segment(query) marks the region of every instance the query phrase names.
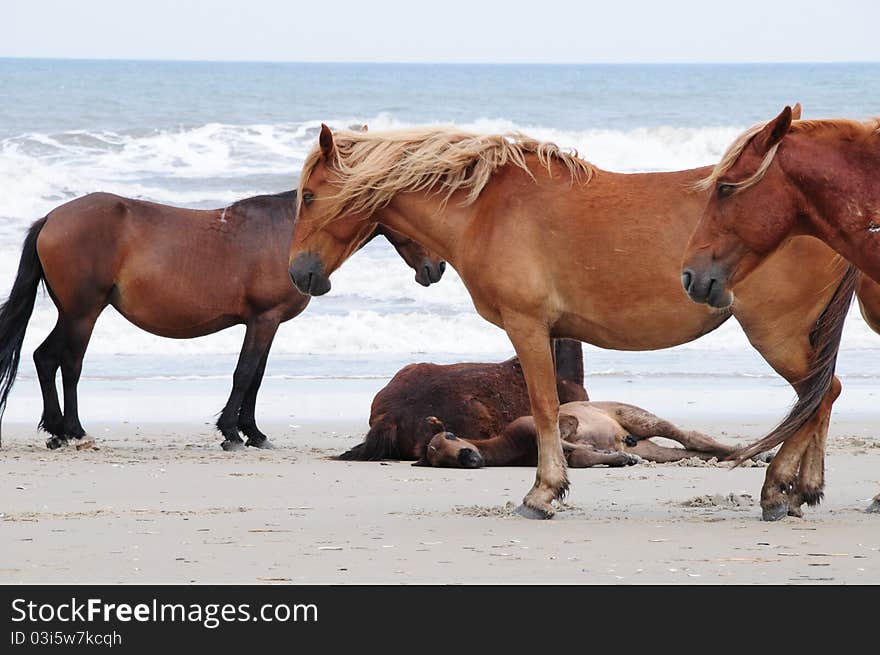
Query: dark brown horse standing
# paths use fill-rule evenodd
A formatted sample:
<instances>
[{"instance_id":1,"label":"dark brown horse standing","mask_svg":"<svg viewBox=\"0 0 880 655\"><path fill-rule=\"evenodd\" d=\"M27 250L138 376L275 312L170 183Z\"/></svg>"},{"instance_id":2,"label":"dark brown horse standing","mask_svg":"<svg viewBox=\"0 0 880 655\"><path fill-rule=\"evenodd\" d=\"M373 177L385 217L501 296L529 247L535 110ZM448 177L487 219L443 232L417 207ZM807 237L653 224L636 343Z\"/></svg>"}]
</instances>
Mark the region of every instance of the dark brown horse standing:
<instances>
[{"instance_id":1,"label":"dark brown horse standing","mask_svg":"<svg viewBox=\"0 0 880 655\"><path fill-rule=\"evenodd\" d=\"M787 106L775 119L749 129L737 139L702 185L711 190L702 218L693 233L683 257L682 283L693 301L723 308L734 303L733 293L765 259L797 235L811 235L826 243L878 283L880 278L880 121L818 120L793 122L792 109ZM875 286L862 281L859 288L863 314L873 327L879 315L870 303ZM781 434L757 443L749 452L775 445L789 435ZM804 259L799 275L816 275L816 262ZM880 494L868 510L880 513ZM836 345L824 355L833 362L837 355ZM791 280L779 280L780 285L791 284Z\"/></svg>"},{"instance_id":2,"label":"dark brown horse standing","mask_svg":"<svg viewBox=\"0 0 880 655\"><path fill-rule=\"evenodd\" d=\"M253 197L216 210L184 209L102 193L91 194L63 204L32 225L25 240L17 275L9 298L0 310L0 413L4 407L16 374L27 324L32 312L39 283L43 280L58 311L58 320L52 332L33 354L44 403L40 427L51 435L46 445L53 449L86 435L78 416L77 389L83 359L97 317L110 304L136 326L159 336L184 339L207 335L237 324L246 324L245 339L233 377L232 392L216 423L226 451L245 448L239 431L247 437L247 445L264 448L272 446L255 422L255 404L271 345L279 324L302 313L310 299L296 290L288 275L288 258L296 207L296 190L285 193ZM439 280L445 265L409 238L388 230L376 230L392 242L424 286ZM64 408L62 412L55 382L59 366L62 374Z\"/></svg>"}]
</instances>

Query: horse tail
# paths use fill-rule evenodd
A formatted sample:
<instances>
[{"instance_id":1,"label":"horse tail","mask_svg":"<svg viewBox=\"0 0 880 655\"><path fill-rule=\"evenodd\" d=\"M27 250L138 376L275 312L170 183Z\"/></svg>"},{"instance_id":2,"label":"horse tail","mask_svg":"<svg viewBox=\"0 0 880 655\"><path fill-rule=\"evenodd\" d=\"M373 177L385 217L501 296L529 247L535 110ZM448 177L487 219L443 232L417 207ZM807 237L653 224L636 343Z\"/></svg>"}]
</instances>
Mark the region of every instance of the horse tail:
<instances>
[{"instance_id":1,"label":"horse tail","mask_svg":"<svg viewBox=\"0 0 880 655\"><path fill-rule=\"evenodd\" d=\"M838 352L845 320L848 313L859 277L858 269L850 265L846 271L832 297L820 316L810 334L810 341L813 348L813 354L808 375L799 383L801 388L798 399L785 419L767 436L739 452L735 465L738 466L748 459L768 450L778 445L799 431L816 413L833 382Z\"/></svg>"},{"instance_id":2,"label":"horse tail","mask_svg":"<svg viewBox=\"0 0 880 655\"><path fill-rule=\"evenodd\" d=\"M43 277L43 269L37 253L37 238L47 219L43 218L33 223L25 238L16 278L9 296L0 308L0 420L5 410L7 400L15 380L20 360L20 354L28 322L33 312L38 286Z\"/></svg>"},{"instance_id":3,"label":"horse tail","mask_svg":"<svg viewBox=\"0 0 880 655\"><path fill-rule=\"evenodd\" d=\"M397 425L393 419L387 422L384 416L371 426L363 442L338 456L337 459L345 461L377 461L385 459L400 459L400 454L397 439Z\"/></svg>"}]
</instances>

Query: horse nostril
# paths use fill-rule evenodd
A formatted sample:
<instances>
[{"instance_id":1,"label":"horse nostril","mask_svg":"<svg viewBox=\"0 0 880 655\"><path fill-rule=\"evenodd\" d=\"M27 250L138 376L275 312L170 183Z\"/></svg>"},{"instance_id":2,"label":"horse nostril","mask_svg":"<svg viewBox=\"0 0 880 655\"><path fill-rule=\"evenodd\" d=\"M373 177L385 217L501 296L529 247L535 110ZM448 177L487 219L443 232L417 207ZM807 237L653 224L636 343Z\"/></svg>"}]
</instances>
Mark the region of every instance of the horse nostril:
<instances>
[{"instance_id":1,"label":"horse nostril","mask_svg":"<svg viewBox=\"0 0 880 655\"><path fill-rule=\"evenodd\" d=\"M439 268L441 272L441 273L445 272L446 267L446 263L445 261L441 261L439 264Z\"/></svg>"},{"instance_id":2,"label":"horse nostril","mask_svg":"<svg viewBox=\"0 0 880 655\"><path fill-rule=\"evenodd\" d=\"M689 268L683 271L681 276L682 284L685 291L689 291L690 289L693 278L693 273Z\"/></svg>"},{"instance_id":3,"label":"horse nostril","mask_svg":"<svg viewBox=\"0 0 880 655\"><path fill-rule=\"evenodd\" d=\"M707 299L711 298L713 289L716 286L717 280L716 278L710 278L708 286L706 290L705 297Z\"/></svg>"}]
</instances>

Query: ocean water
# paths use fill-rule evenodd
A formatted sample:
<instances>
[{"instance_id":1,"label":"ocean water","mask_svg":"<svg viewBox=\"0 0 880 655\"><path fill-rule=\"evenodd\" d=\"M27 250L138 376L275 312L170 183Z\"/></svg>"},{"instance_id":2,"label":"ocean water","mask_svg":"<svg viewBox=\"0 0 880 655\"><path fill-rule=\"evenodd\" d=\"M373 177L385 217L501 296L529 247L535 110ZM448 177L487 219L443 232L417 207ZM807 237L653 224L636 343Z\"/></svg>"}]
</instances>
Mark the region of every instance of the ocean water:
<instances>
[{"instance_id":1,"label":"ocean water","mask_svg":"<svg viewBox=\"0 0 880 655\"><path fill-rule=\"evenodd\" d=\"M601 167L621 171L671 170L713 163L742 128L776 114L786 103L803 102L805 116L867 117L880 112L875 91L880 87L880 65L631 65L563 66L262 64L23 60L0 59L0 286L5 294L13 279L24 232L29 223L70 198L98 190L189 207L220 207L242 197L294 188L304 156L314 144L321 121L339 129L366 123L374 130L425 123L454 124L483 133L518 130L575 149ZM512 354L504 333L477 317L456 272L448 270L441 283L425 289L413 282L413 274L385 242L375 241L335 273L332 294L313 300L305 314L281 327L267 373L273 379L322 377L385 378L409 361L492 360ZM189 341L163 339L140 331L109 308L98 321L83 374L90 378L228 379L243 337L243 327ZM693 377L767 378L786 386L751 348L737 325L731 320L714 333L685 346L653 353L619 353L586 346L586 369L597 380L633 376L642 378ZM841 374L859 379L880 376L880 342L854 310L847 327L840 366ZM40 297L28 334L22 376L34 379L29 354L54 325L55 311L47 297Z\"/></svg>"}]
</instances>

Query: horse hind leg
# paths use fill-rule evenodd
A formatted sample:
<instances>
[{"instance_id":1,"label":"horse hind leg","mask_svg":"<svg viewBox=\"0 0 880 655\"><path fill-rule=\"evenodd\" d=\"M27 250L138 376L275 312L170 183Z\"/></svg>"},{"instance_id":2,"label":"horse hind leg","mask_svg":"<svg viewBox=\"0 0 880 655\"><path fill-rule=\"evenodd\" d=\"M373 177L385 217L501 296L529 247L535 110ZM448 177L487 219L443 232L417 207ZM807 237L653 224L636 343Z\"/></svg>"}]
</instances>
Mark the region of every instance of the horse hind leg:
<instances>
[{"instance_id":1,"label":"horse hind leg","mask_svg":"<svg viewBox=\"0 0 880 655\"><path fill-rule=\"evenodd\" d=\"M817 410L794 434L785 439L767 469L761 492L762 515L764 520L775 521L788 515L801 517L801 504L818 504L823 496L824 484L824 452L832 406L842 389L839 380L834 377L829 388L822 397ZM802 382L809 374L814 349L809 336L816 320L814 315L801 309L795 314L789 315L790 321L756 322L752 324L738 316L751 342L770 365L788 381L800 397L804 392ZM778 333L780 324L788 327L787 333Z\"/></svg>"},{"instance_id":2,"label":"horse hind leg","mask_svg":"<svg viewBox=\"0 0 880 655\"><path fill-rule=\"evenodd\" d=\"M735 456L739 449L738 447L721 443L706 435L697 431L684 431L669 421L661 418L639 407L623 404L616 404L613 410L614 417L623 428L638 441L654 437L662 437L676 441L694 454L682 457L698 456L702 458L709 459L716 457L723 460ZM628 440L626 445L633 446L637 445ZM655 444L658 449L662 447Z\"/></svg>"},{"instance_id":3,"label":"horse hind leg","mask_svg":"<svg viewBox=\"0 0 880 655\"><path fill-rule=\"evenodd\" d=\"M60 361L62 377L64 401L63 432L65 438L81 439L87 435L79 420L77 389L81 373L83 360L97 317L101 311L100 309L92 314L75 319L63 318L64 331L64 346Z\"/></svg>"},{"instance_id":4,"label":"horse hind leg","mask_svg":"<svg viewBox=\"0 0 880 655\"><path fill-rule=\"evenodd\" d=\"M839 394L842 386L836 376L818 414L805 427L805 445L799 462L797 474L789 490L788 515L802 517L801 505L805 504L812 506L818 505L824 496L825 473L824 458L832 404Z\"/></svg>"},{"instance_id":5,"label":"horse hind leg","mask_svg":"<svg viewBox=\"0 0 880 655\"><path fill-rule=\"evenodd\" d=\"M63 417L56 385L56 376L60 366L64 345L63 329L59 320L51 333L35 351L33 357L43 399L43 411L38 427L49 434L46 444L51 450L65 445L67 440L64 435Z\"/></svg>"}]
</instances>

